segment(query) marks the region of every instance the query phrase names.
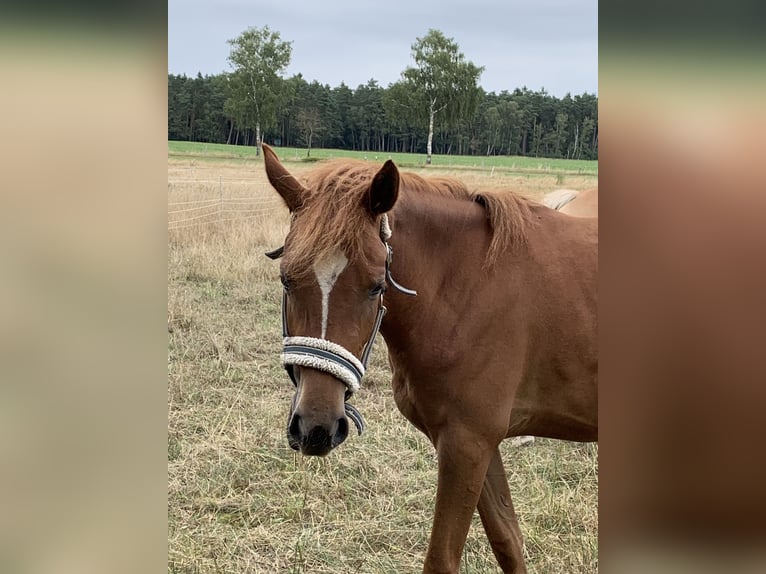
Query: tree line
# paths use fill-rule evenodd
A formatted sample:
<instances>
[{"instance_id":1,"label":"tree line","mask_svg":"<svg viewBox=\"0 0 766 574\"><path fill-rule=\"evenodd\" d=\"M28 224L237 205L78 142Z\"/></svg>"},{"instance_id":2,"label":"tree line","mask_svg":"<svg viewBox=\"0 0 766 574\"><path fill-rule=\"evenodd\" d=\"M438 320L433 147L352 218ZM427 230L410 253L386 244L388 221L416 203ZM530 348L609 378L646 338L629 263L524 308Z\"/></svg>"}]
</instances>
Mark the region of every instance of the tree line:
<instances>
[{"instance_id":1,"label":"tree line","mask_svg":"<svg viewBox=\"0 0 766 574\"><path fill-rule=\"evenodd\" d=\"M256 146L262 140L279 146L304 147L309 155L312 147L369 151L427 153L470 155L512 155L580 159L598 159L598 98L592 94L552 96L543 89L534 92L524 87L498 93L485 91L477 84L482 68L464 60L455 42L434 29L412 45L415 65L403 71L401 80L384 88L373 79L353 89L343 83L336 87L306 81L300 73L284 79L280 72L290 63L291 45L267 28L251 28L230 42L233 72L193 77L168 74L168 139Z\"/></svg>"}]
</instances>

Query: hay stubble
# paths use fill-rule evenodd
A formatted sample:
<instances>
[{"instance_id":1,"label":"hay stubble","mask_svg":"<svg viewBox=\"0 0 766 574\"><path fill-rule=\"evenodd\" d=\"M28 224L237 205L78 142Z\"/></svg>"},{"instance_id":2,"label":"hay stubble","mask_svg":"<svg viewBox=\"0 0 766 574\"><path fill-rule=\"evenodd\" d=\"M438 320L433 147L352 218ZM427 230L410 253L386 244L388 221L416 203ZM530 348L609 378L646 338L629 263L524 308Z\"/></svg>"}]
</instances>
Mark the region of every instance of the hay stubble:
<instances>
[{"instance_id":1,"label":"hay stubble","mask_svg":"<svg viewBox=\"0 0 766 574\"><path fill-rule=\"evenodd\" d=\"M436 486L436 462L432 445L398 413L392 397L384 342L379 337L364 384L354 403L367 419L368 429L363 437L352 436L325 459L304 458L290 450L285 439L286 419L292 388L279 363L280 342L278 265L263 256L263 252L280 245L288 224L287 209L275 208L260 214L207 225L192 225L169 231L168 264L168 571L176 573L396 573L420 572L430 530ZM533 445L517 449L504 442L503 457L525 537L525 550L530 573L597 572L597 446L538 439ZM267 202L274 199L259 162L219 162L170 158L169 163L169 203L248 195ZM476 513L465 548L461 572L482 573L499 572ZM557 187L556 176L495 178L479 172L459 174L471 185L506 185L536 197ZM567 187L587 188L594 179L567 179ZM305 166L288 164L297 174Z\"/></svg>"}]
</instances>

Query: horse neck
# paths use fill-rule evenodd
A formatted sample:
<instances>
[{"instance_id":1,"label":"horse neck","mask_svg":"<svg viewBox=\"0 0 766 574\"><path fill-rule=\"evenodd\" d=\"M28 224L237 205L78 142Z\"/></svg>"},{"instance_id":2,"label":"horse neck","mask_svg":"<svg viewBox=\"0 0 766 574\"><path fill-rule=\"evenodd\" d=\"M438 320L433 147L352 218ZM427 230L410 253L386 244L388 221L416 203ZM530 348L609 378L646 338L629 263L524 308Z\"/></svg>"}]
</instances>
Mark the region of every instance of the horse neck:
<instances>
[{"instance_id":1,"label":"horse neck","mask_svg":"<svg viewBox=\"0 0 766 574\"><path fill-rule=\"evenodd\" d=\"M404 192L390 216L392 235L390 243L394 251L391 274L397 282L419 293L414 297L400 293L389 287L385 297L385 303L388 309L381 331L390 349L398 345L407 346L410 340L435 321L434 315L445 309L462 309L471 300L474 284L483 280L486 275L482 267L491 237L484 208L473 201L420 194L408 194Z\"/></svg>"}]
</instances>

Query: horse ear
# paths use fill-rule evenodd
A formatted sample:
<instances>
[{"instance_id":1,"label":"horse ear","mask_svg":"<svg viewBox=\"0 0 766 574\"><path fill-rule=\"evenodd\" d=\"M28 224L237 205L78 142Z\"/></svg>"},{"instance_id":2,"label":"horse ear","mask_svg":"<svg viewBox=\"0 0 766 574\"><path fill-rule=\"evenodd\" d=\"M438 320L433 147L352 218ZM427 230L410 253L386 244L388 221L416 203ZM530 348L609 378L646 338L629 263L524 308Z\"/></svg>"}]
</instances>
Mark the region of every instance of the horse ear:
<instances>
[{"instance_id":1,"label":"horse ear","mask_svg":"<svg viewBox=\"0 0 766 574\"><path fill-rule=\"evenodd\" d=\"M295 211L302 206L306 190L284 167L279 160L276 154L269 145L262 144L265 169L269 180L271 184L283 199L291 212Z\"/></svg>"},{"instance_id":2,"label":"horse ear","mask_svg":"<svg viewBox=\"0 0 766 574\"><path fill-rule=\"evenodd\" d=\"M368 208L371 214L375 216L385 213L392 209L398 197L399 183L399 173L397 168L392 160L387 160L379 171L375 175L368 191Z\"/></svg>"}]
</instances>

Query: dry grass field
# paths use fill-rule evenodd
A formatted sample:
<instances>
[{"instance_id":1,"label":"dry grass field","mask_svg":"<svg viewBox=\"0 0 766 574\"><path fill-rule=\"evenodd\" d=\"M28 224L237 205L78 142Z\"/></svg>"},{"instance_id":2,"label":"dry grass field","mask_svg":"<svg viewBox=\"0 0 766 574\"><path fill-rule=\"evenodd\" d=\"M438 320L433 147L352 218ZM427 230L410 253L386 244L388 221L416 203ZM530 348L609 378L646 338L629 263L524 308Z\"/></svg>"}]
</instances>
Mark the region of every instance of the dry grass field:
<instances>
[{"instance_id":1,"label":"dry grass field","mask_svg":"<svg viewBox=\"0 0 766 574\"><path fill-rule=\"evenodd\" d=\"M170 157L168 165L169 238L168 255L168 573L420 573L430 530L436 484L436 461L431 444L399 414L392 398L384 341L379 337L363 387L353 400L368 422L368 430L361 438L352 433L344 444L324 459L303 458L288 447L285 432L292 386L278 362L281 343L279 265L263 256L264 251L280 246L287 229L287 213L267 183L261 162ZM515 448L506 440L502 452L525 539L525 551L530 573L596 573L598 568L597 521L598 450L596 445L538 439L533 445ZM448 172L475 186L499 185L535 197L560 186L580 190L593 185L595 178L588 176L521 175L464 170ZM476 513L465 548L461 573L494 573L499 571ZM311 165L286 163L297 174Z\"/></svg>"}]
</instances>

